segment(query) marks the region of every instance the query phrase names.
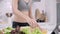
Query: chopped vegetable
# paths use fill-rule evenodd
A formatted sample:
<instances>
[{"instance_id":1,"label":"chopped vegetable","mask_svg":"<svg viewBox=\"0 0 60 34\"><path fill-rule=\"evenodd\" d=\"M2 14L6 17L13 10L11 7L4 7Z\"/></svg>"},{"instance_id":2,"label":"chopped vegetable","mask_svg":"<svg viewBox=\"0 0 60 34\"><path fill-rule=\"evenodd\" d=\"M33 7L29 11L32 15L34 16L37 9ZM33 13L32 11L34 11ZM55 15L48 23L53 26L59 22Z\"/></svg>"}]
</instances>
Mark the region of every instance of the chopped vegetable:
<instances>
[{"instance_id":1,"label":"chopped vegetable","mask_svg":"<svg viewBox=\"0 0 60 34\"><path fill-rule=\"evenodd\" d=\"M36 27L32 33L29 29L29 27L25 27L22 29L22 33L25 34L41 34L45 32L42 32L37 28ZM7 34L16 33L18 34L18 33L19 32L16 32L12 27L8 27L6 28L5 28L3 32L1 31L0 30L0 34L3 34L4 31L4 34ZM19 34L22 34L21 33L21 32L20 30Z\"/></svg>"}]
</instances>

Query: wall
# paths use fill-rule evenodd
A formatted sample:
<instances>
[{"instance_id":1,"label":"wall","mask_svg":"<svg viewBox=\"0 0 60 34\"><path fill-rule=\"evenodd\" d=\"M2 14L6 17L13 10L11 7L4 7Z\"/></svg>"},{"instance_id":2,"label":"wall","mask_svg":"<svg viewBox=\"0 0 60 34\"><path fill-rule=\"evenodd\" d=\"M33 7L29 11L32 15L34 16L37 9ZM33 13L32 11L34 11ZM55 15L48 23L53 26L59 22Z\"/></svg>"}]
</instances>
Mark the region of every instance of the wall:
<instances>
[{"instance_id":1,"label":"wall","mask_svg":"<svg viewBox=\"0 0 60 34\"><path fill-rule=\"evenodd\" d=\"M11 12L11 0L7 1L9 0L0 0L0 19L2 19L2 20L7 22L8 18L7 20L6 14L7 12Z\"/></svg>"}]
</instances>

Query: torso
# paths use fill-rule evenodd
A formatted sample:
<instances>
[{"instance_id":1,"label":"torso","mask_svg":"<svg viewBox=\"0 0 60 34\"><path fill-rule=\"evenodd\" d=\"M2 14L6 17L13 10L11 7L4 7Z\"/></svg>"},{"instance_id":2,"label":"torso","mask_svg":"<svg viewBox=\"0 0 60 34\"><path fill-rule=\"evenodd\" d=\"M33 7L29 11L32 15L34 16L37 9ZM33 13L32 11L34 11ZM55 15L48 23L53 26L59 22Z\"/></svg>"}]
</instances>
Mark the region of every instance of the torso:
<instances>
[{"instance_id":1,"label":"torso","mask_svg":"<svg viewBox=\"0 0 60 34\"><path fill-rule=\"evenodd\" d=\"M24 15L29 16L29 4L31 3L28 3L28 4L23 1L25 0L19 0L18 5L18 10L20 10ZM14 21L19 22L24 22L22 23L27 22L24 18L23 18L15 15L14 17Z\"/></svg>"}]
</instances>

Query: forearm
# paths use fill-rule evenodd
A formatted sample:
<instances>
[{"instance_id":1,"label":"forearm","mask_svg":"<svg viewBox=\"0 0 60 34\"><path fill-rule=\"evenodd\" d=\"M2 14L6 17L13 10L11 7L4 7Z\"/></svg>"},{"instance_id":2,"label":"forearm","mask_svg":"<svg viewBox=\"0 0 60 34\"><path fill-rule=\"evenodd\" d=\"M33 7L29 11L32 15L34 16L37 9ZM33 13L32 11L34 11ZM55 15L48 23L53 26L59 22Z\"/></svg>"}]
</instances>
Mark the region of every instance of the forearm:
<instances>
[{"instance_id":1,"label":"forearm","mask_svg":"<svg viewBox=\"0 0 60 34\"><path fill-rule=\"evenodd\" d=\"M30 6L29 12L29 16L30 18L35 20L35 16L32 14L36 14L32 12L32 7Z\"/></svg>"}]
</instances>

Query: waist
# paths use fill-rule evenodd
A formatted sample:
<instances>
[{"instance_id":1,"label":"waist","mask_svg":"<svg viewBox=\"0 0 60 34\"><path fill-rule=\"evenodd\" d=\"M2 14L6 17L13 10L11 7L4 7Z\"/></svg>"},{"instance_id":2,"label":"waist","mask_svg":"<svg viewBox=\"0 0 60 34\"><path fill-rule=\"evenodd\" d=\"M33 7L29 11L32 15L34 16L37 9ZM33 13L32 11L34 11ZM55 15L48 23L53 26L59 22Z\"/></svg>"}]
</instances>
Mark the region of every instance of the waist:
<instances>
[{"instance_id":1,"label":"waist","mask_svg":"<svg viewBox=\"0 0 60 34\"><path fill-rule=\"evenodd\" d=\"M14 17L14 21L19 22L27 22L23 17L15 15ZM26 11L27 12L23 11L22 12L23 14L27 16L29 16L28 12Z\"/></svg>"},{"instance_id":2,"label":"waist","mask_svg":"<svg viewBox=\"0 0 60 34\"><path fill-rule=\"evenodd\" d=\"M28 22L22 17L14 16L14 21L23 23L26 22Z\"/></svg>"}]
</instances>

